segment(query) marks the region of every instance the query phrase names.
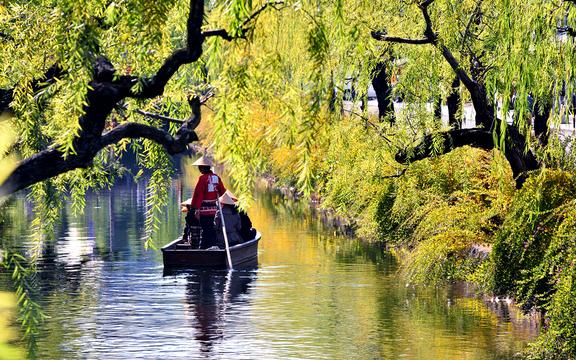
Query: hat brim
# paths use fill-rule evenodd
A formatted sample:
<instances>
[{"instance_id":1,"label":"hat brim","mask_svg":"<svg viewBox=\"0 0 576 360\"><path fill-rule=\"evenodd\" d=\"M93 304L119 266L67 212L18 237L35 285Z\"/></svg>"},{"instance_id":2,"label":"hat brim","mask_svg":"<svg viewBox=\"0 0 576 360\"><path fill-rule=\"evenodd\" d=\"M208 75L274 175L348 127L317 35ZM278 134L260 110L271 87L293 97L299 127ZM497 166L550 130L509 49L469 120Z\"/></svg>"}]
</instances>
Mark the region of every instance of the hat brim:
<instances>
[{"instance_id":1,"label":"hat brim","mask_svg":"<svg viewBox=\"0 0 576 360\"><path fill-rule=\"evenodd\" d=\"M180 203L180 207L181 206L191 205L192 203L192 198L190 198Z\"/></svg>"},{"instance_id":2,"label":"hat brim","mask_svg":"<svg viewBox=\"0 0 576 360\"><path fill-rule=\"evenodd\" d=\"M196 166L207 166L212 167L213 165L211 161L207 158L204 156L203 156L198 159L191 165Z\"/></svg>"}]
</instances>

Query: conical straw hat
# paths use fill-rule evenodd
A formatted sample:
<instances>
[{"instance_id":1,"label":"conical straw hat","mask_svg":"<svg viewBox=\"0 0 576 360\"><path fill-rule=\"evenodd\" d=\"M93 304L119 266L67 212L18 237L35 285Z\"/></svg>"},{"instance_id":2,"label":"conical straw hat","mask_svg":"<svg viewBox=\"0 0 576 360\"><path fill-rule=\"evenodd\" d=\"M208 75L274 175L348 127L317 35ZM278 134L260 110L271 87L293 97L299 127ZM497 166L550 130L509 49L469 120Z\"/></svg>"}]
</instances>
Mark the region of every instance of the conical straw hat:
<instances>
[{"instance_id":1,"label":"conical straw hat","mask_svg":"<svg viewBox=\"0 0 576 360\"><path fill-rule=\"evenodd\" d=\"M192 198L190 198L180 203L181 208L180 209L181 212L184 213L188 212L188 208L187 205L191 205L192 203Z\"/></svg>"},{"instance_id":2,"label":"conical straw hat","mask_svg":"<svg viewBox=\"0 0 576 360\"><path fill-rule=\"evenodd\" d=\"M220 203L222 204L235 205L235 203L231 196L226 192L219 198Z\"/></svg>"},{"instance_id":3,"label":"conical straw hat","mask_svg":"<svg viewBox=\"0 0 576 360\"><path fill-rule=\"evenodd\" d=\"M204 155L203 155L192 164L192 165L197 166L209 166L209 167L213 166L213 165L209 158Z\"/></svg>"},{"instance_id":4,"label":"conical straw hat","mask_svg":"<svg viewBox=\"0 0 576 360\"><path fill-rule=\"evenodd\" d=\"M230 190L226 190L225 194L229 194L227 195L231 197L230 198L234 201L235 204L238 200L238 198L232 194Z\"/></svg>"},{"instance_id":5,"label":"conical straw hat","mask_svg":"<svg viewBox=\"0 0 576 360\"><path fill-rule=\"evenodd\" d=\"M192 203L192 198L190 198L180 203L181 206L191 205Z\"/></svg>"}]
</instances>

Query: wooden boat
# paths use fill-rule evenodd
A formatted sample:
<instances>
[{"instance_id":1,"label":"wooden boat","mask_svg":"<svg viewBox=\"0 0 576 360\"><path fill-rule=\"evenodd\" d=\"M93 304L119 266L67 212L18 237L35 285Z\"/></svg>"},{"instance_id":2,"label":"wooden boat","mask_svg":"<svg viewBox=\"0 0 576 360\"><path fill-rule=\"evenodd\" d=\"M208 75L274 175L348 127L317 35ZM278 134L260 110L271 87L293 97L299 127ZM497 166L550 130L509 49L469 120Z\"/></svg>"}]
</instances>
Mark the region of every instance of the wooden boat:
<instances>
[{"instance_id":1,"label":"wooden boat","mask_svg":"<svg viewBox=\"0 0 576 360\"><path fill-rule=\"evenodd\" d=\"M226 253L225 249L211 250L191 248L189 244L183 242L182 239L177 239L162 248L164 266L172 268L226 268L227 264ZM254 239L245 242L234 246L230 247L230 251L233 267L241 267L245 264L252 263L257 259L258 251L258 244L261 238L261 234L257 233Z\"/></svg>"}]
</instances>

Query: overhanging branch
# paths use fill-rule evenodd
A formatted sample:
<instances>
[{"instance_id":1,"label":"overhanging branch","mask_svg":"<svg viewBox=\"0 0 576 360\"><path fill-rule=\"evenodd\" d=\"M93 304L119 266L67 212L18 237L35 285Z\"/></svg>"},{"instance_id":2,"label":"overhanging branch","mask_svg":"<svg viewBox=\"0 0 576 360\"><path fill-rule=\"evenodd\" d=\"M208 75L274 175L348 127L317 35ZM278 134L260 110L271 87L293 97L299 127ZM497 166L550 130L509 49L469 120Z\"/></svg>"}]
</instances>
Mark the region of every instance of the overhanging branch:
<instances>
[{"instance_id":1,"label":"overhanging branch","mask_svg":"<svg viewBox=\"0 0 576 360\"><path fill-rule=\"evenodd\" d=\"M31 92L34 94L44 89L55 82L58 78L62 76L65 72L62 67L58 64L54 64L47 69L42 76L33 79L30 84ZM14 88L10 88L8 89L0 89L0 113L7 109L10 105L13 100Z\"/></svg>"},{"instance_id":2,"label":"overhanging branch","mask_svg":"<svg viewBox=\"0 0 576 360\"><path fill-rule=\"evenodd\" d=\"M184 121L179 119L169 117L162 115L149 112L139 109L136 110L137 113L150 118L160 120L182 124L184 123Z\"/></svg>"},{"instance_id":3,"label":"overhanging branch","mask_svg":"<svg viewBox=\"0 0 576 360\"><path fill-rule=\"evenodd\" d=\"M141 124L124 124L103 135L107 119L118 103L128 97L143 98L152 98L163 94L166 84L181 66L195 61L201 56L203 39L201 28L204 16L204 0L190 0L190 9L187 22L187 47L174 51L165 61L153 77L139 79L132 76L117 76L116 71L110 61L100 55L94 63L92 80L88 83L89 89L86 95L87 104L83 108L84 115L79 118L80 132L73 141L74 153L66 155L54 147L36 154L20 162L14 171L0 186L0 196L7 195L31 185L74 169L90 166L93 159L102 148L124 138L144 137L161 143L171 155L184 150L189 143L198 139L194 131L200 120L200 100L196 97L190 100L193 116L180 127L173 138L165 131ZM36 84L43 87L48 82L43 79ZM51 74L56 74L61 70L54 68ZM135 90L136 82L141 85ZM46 79L51 76L47 72Z\"/></svg>"},{"instance_id":4,"label":"overhanging branch","mask_svg":"<svg viewBox=\"0 0 576 360\"><path fill-rule=\"evenodd\" d=\"M371 34L372 38L376 39L376 40L394 43L411 44L416 44L414 45L423 44L430 44L433 42L429 39L425 38L419 39L415 39L398 37L388 36L382 31L372 31Z\"/></svg>"},{"instance_id":5,"label":"overhanging branch","mask_svg":"<svg viewBox=\"0 0 576 360\"><path fill-rule=\"evenodd\" d=\"M376 40L395 43L399 43L419 45L424 44L431 44L439 48L442 54L445 59L456 73L460 79L467 88L476 87L475 83L461 66L448 48L444 44L439 41L438 34L434 32L431 18L429 13L428 8L435 0L427 0L417 5L421 11L425 22L425 27L423 32L424 38L422 39L410 39L392 36L386 36L385 32L381 31L374 31L371 33L373 38Z\"/></svg>"},{"instance_id":6,"label":"overhanging branch","mask_svg":"<svg viewBox=\"0 0 576 360\"><path fill-rule=\"evenodd\" d=\"M458 147L469 146L486 150L491 150L497 147L494 142L494 137L491 131L480 128L474 128L470 129L456 129L445 132L427 135L415 146L409 149L398 152L395 156L395 160L402 164L406 164L434 156L447 153ZM518 188L520 188L526 179L528 172L540 168L540 164L532 153L524 149L525 144L524 138L515 127L511 126L507 129L504 154L509 163ZM438 149L439 139L442 146Z\"/></svg>"}]
</instances>

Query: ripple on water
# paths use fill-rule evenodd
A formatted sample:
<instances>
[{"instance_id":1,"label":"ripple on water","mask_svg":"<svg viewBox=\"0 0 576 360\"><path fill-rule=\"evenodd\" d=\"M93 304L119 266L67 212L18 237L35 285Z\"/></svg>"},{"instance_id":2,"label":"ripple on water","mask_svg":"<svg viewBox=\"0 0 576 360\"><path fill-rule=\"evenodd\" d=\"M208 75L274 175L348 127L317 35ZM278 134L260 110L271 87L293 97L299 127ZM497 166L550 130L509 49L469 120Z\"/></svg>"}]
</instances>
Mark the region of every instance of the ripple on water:
<instances>
[{"instance_id":1,"label":"ripple on water","mask_svg":"<svg viewBox=\"0 0 576 360\"><path fill-rule=\"evenodd\" d=\"M46 248L40 261L41 301L48 316L39 345L39 359L342 359L508 359L538 333L537 323L520 316L517 311L502 303L487 303L474 297L471 291L454 287L433 289L408 287L397 277L395 261L379 249L322 232L307 215L270 208L264 193L249 214L263 234L258 269L229 273L225 271L190 271L164 277L161 254L143 250L143 215L145 207L145 187L120 187L87 199L88 208L85 217L71 218L63 224L60 236ZM173 190L160 236L165 242L178 236L181 218L178 212L179 192ZM190 194L190 189L183 189L183 196Z\"/></svg>"}]
</instances>

